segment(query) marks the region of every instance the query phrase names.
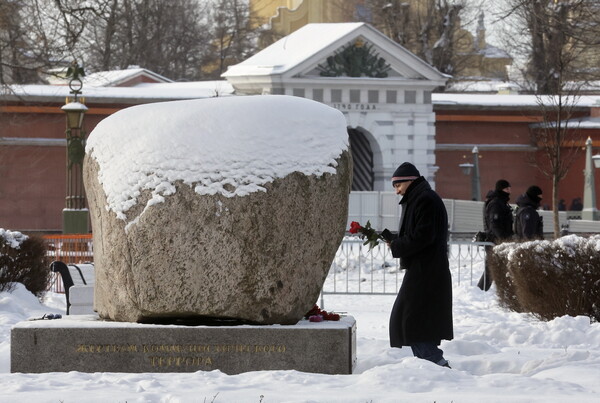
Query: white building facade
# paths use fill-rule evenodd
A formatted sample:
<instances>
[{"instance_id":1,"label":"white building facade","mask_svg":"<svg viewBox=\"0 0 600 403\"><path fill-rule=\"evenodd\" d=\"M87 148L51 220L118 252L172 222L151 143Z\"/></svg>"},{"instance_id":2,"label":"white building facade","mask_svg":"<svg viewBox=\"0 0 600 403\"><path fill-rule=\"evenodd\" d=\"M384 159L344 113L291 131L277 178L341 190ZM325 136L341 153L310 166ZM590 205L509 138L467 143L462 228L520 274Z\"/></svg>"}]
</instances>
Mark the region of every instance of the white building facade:
<instances>
[{"instance_id":1,"label":"white building facade","mask_svg":"<svg viewBox=\"0 0 600 403\"><path fill-rule=\"evenodd\" d=\"M390 191L390 179L397 166L406 161L412 162L435 187L435 115L432 108L431 93L437 87L445 85L447 77L366 23L340 23L336 24L308 24L241 63L231 67L223 75L239 95L288 95L305 97L328 105L341 111L346 116L354 164L353 191Z\"/></svg>"}]
</instances>

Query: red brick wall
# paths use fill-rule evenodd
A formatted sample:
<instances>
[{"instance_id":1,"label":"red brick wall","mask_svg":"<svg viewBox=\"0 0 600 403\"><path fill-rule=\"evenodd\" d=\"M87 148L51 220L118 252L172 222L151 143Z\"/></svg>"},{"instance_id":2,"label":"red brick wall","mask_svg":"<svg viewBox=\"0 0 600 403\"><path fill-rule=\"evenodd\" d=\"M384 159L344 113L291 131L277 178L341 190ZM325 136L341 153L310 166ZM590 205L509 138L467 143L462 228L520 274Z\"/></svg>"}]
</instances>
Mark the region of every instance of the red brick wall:
<instances>
[{"instance_id":1,"label":"red brick wall","mask_svg":"<svg viewBox=\"0 0 600 403\"><path fill-rule=\"evenodd\" d=\"M443 198L471 199L471 185L470 176L465 176L459 167L460 163L473 161L471 150L473 144L478 146L480 158L479 162L481 194L482 201L488 190L493 188L498 179L506 179L511 183L513 195L511 201L515 201L518 194L523 193L532 183L540 186L544 192L544 204L551 205L552 189L551 180L545 177L536 167L530 164L534 157L531 151L519 151L509 150L499 151L486 149L485 144L501 144L530 145L530 133L528 117L521 112L505 112L505 120L523 120L518 122L500 121L504 118L498 118L493 121L482 122L464 121L472 118L464 117L465 113L437 111L436 142L440 148L445 144L470 144L460 151L437 149L436 154L436 165L440 168L436 174L436 189ZM585 167L585 150L581 150L565 178L560 183L558 198L564 198L568 208L575 197L583 197L583 171ZM582 143L590 135L595 145L594 155L600 151L600 130L589 130L582 131ZM600 192L600 168L595 173L596 190ZM481 119L489 119L492 114L479 112Z\"/></svg>"},{"instance_id":2,"label":"red brick wall","mask_svg":"<svg viewBox=\"0 0 600 403\"><path fill-rule=\"evenodd\" d=\"M507 179L513 186L513 200L531 184L538 184L544 191L545 203L551 204L551 181L530 165L531 151L502 151L486 149L486 145L503 144L530 145L529 126L532 120L523 111L501 112L479 111L437 111L436 140L439 147L451 144L464 144L463 150L449 150L437 149L436 154L436 165L440 168L436 174L436 189L442 197L454 199L471 199L471 179L464 175L458 166L461 162L472 162L472 145L478 145L481 158L479 159L482 199L499 178ZM1 145L0 150L0 227L12 230L62 231L62 210L65 204L66 150L61 146L23 146ZM61 139L65 137L65 116L60 110L60 105L55 105L57 113L0 113L0 137L24 137ZM568 207L574 197L583 197L583 172L585 165L585 152L582 150L567 176L561 183L559 198L565 199ZM86 130L89 134L97 123L111 112L107 109L102 112L94 112L94 108L89 105L90 109L85 119ZM582 140L591 135L597 148L594 153L600 152L600 130L586 130ZM596 172L596 189L600 192L600 168ZM116 110L122 106L101 105Z\"/></svg>"},{"instance_id":3,"label":"red brick wall","mask_svg":"<svg viewBox=\"0 0 600 403\"><path fill-rule=\"evenodd\" d=\"M0 145L0 228L23 231L62 231L62 211L65 205L66 187L66 150L64 146L40 146ZM57 105L58 113L29 114L23 113L0 113L0 137L65 139L65 116ZM89 133L105 115L90 115L85 117L84 126Z\"/></svg>"}]
</instances>

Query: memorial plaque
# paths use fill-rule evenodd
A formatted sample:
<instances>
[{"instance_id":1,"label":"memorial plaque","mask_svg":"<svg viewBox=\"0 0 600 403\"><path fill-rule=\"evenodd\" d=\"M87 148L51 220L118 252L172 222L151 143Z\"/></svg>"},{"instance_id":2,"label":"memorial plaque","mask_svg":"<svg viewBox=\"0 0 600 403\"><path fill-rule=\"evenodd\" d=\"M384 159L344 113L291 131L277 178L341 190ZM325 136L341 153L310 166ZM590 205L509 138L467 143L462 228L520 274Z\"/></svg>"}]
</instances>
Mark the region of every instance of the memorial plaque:
<instances>
[{"instance_id":1,"label":"memorial plaque","mask_svg":"<svg viewBox=\"0 0 600 403\"><path fill-rule=\"evenodd\" d=\"M155 325L100 321L93 315L74 315L64 319L20 322L13 327L11 333L11 372L33 373L78 371L83 372L122 372L131 373L154 372L188 372L218 370L230 374L262 370L296 370L306 372L330 374L351 374L356 362L356 324L354 318L347 316L338 321L310 322L304 320L295 325L249 326L191 326Z\"/></svg>"}]
</instances>

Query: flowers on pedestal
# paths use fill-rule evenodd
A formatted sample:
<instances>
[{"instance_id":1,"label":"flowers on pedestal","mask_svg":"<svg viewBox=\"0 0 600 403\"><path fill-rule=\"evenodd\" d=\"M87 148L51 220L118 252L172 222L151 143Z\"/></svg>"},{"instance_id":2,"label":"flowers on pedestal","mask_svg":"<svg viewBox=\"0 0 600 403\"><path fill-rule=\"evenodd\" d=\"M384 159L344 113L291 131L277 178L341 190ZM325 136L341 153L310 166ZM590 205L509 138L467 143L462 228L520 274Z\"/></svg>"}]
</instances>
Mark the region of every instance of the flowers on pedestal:
<instances>
[{"instance_id":1,"label":"flowers on pedestal","mask_svg":"<svg viewBox=\"0 0 600 403\"><path fill-rule=\"evenodd\" d=\"M332 312L328 312L319 308L316 303L310 311L305 314L305 319L307 319L311 322L320 322L324 320L335 321L340 321L340 315Z\"/></svg>"}]
</instances>

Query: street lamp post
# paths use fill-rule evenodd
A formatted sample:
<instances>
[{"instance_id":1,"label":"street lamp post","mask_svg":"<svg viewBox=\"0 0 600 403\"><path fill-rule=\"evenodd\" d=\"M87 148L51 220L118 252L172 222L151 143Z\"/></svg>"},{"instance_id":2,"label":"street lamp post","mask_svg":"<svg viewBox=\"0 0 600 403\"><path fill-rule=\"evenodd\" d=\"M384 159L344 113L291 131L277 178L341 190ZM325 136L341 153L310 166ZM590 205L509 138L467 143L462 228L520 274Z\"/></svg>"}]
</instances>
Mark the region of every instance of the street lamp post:
<instances>
[{"instance_id":1,"label":"street lamp post","mask_svg":"<svg viewBox=\"0 0 600 403\"><path fill-rule=\"evenodd\" d=\"M61 108L66 114L66 128L67 150L66 204L63 210L63 234L89 233L88 223L89 213L87 208L83 180L83 161L85 154L85 138L86 134L83 125L84 114L88 109L78 97L81 92L82 82L80 78L84 75L83 69L74 61L66 73L73 98L67 97L67 103Z\"/></svg>"},{"instance_id":2,"label":"street lamp post","mask_svg":"<svg viewBox=\"0 0 600 403\"><path fill-rule=\"evenodd\" d=\"M472 200L481 201L480 179L478 159L479 160L478 146L474 146L472 150L473 156L473 163L463 163L459 165L465 175L471 175L471 190Z\"/></svg>"},{"instance_id":3,"label":"street lamp post","mask_svg":"<svg viewBox=\"0 0 600 403\"><path fill-rule=\"evenodd\" d=\"M600 167L600 155L592 156L592 141L589 136L586 142L586 163L584 173L584 195L582 215L582 220L596 220L600 219L600 213L597 208L596 205L595 180L594 169Z\"/></svg>"}]
</instances>

